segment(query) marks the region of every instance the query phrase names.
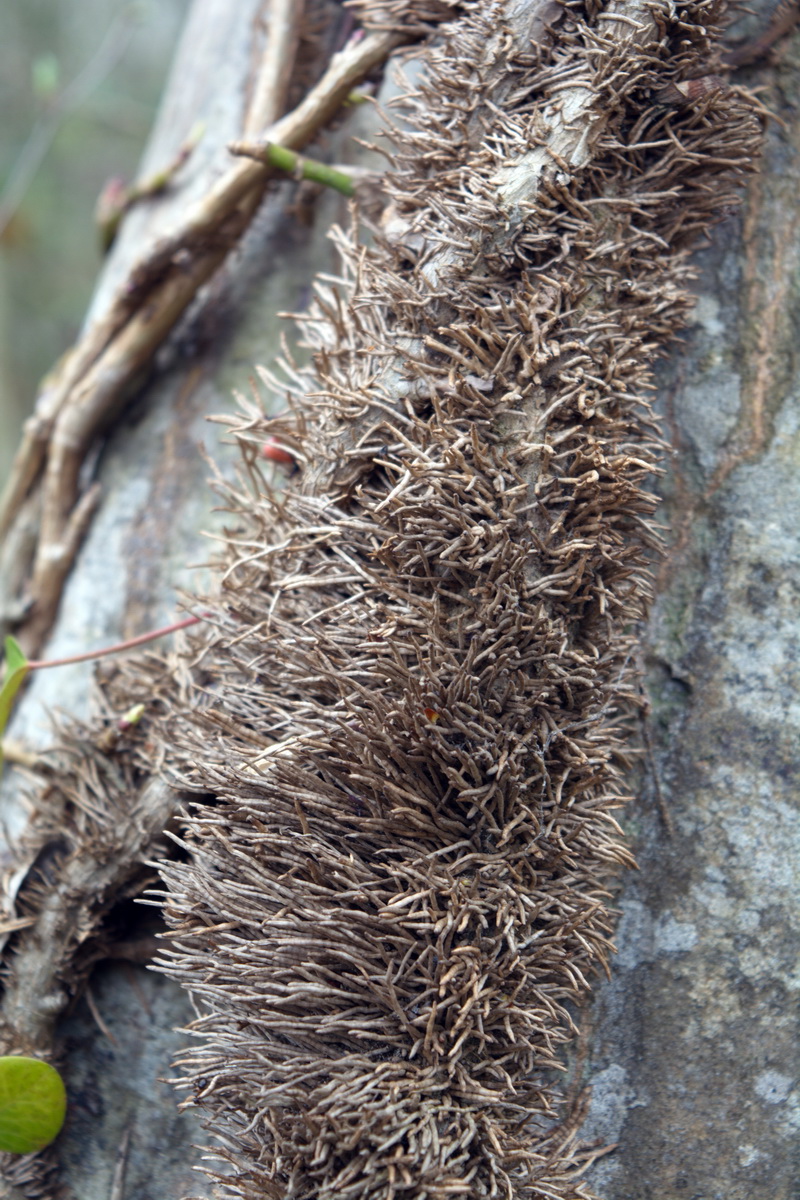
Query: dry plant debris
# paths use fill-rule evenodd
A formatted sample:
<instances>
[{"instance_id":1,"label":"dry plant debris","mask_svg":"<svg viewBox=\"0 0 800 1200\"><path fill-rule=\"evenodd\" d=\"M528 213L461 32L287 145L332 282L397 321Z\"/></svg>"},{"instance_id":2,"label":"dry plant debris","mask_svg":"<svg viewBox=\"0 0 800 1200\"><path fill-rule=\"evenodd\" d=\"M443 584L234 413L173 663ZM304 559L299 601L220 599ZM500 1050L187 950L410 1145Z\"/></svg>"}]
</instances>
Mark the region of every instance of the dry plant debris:
<instances>
[{"instance_id":1,"label":"dry plant debris","mask_svg":"<svg viewBox=\"0 0 800 1200\"><path fill-rule=\"evenodd\" d=\"M757 151L757 123L743 98L715 84L668 107L653 98L669 86L712 73L722 7L714 1L538 4L529 0L478 0L461 6L363 0L358 14L378 29L420 28L448 16L428 46L424 81L406 100L405 127L393 130L385 216L375 229L363 214L340 240L344 277L322 280L302 326L315 358L308 372L287 364L290 415L268 420L255 402L231 426L244 454L240 484L224 489L233 518L223 551L214 636L194 641L194 701L176 704L164 727L164 752L184 788L196 793L180 842L186 858L162 866L171 943L161 967L191 991L200 1012L180 1066L184 1084L223 1146L219 1195L327 1200L437 1200L457 1196L566 1200L590 1195L579 1173L595 1151L581 1149L553 1082L579 1006L613 948L609 890L616 870L632 862L612 813L624 803L625 721L634 688L630 660L651 593L647 558L657 544L647 479L659 462L659 440L647 404L653 362L686 319L687 250L729 206ZM302 470L279 494L261 476L259 451L268 439L290 451Z\"/></svg>"}]
</instances>

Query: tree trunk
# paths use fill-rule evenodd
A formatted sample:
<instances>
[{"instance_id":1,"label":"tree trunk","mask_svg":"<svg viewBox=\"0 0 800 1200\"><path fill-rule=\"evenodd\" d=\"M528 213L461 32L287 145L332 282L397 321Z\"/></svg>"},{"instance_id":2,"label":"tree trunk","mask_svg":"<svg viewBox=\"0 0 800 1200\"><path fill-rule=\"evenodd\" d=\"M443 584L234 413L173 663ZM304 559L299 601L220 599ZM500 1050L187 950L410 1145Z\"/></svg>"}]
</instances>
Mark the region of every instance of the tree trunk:
<instances>
[{"instance_id":1,"label":"tree trunk","mask_svg":"<svg viewBox=\"0 0 800 1200\"><path fill-rule=\"evenodd\" d=\"M662 485L669 549L658 569L657 601L642 651L651 710L644 724L645 761L638 798L627 810L628 833L641 869L624 877L616 903L622 913L610 978L599 984L572 1069L593 1091L584 1137L620 1145L589 1170L590 1185L606 1200L791 1200L800 1185L796 1155L798 1044L795 1007L797 940L797 739L795 597L800 586L796 528L798 419L796 286L800 42L781 41L775 60L742 73L742 83L767 85L760 99L784 122L767 124L765 156L739 211L725 219L698 256L697 309L687 334L660 372L660 404L672 451ZM325 230L348 217L343 199L327 192L300 209L295 183L274 184L242 244L180 326L104 444L99 470L103 497L66 587L45 658L67 655L163 624L175 611L176 587L198 587L186 564L207 556L199 531L216 527L199 442L219 461L228 453L204 418L230 408L232 389L247 392L255 364L275 361L283 328L274 313L305 307L315 271L338 269ZM67 1126L57 1146L55 1178L69 1200L152 1200L212 1194L210 1183L192 1172L203 1133L164 1080L183 1037L174 1028L193 1019L189 1000L176 984L136 963L104 960L58 1029L71 1105ZM196 0L141 174L168 163L199 118L206 132L169 195L129 215L97 288L96 313L143 249L172 229L188 205L207 190L226 162L226 144L241 135L252 64L263 39L261 0ZM37 673L9 732L32 747L48 745L47 707L81 717L90 710L92 666ZM351 139L370 136L374 116L361 105L315 148L318 158L374 166L375 157ZM15 769L4 782L4 817L11 836L19 836L29 819ZM130 929L151 933L147 919L119 905L106 941L130 941ZM327 49L342 43L345 17L334 0L319 6ZM747 17L751 36L769 17Z\"/></svg>"},{"instance_id":2,"label":"tree trunk","mask_svg":"<svg viewBox=\"0 0 800 1200\"><path fill-rule=\"evenodd\" d=\"M660 374L661 409L673 450L662 486L670 549L658 572L657 601L645 642L651 755L629 829L641 871L624 880L612 977L598 989L591 1039L592 1110L587 1130L620 1148L594 1168L592 1182L607 1200L790 1199L800 1186L796 1152L800 1069L796 997L798 874L798 708L797 704L798 474L797 296L799 143L800 43L796 35L780 44L773 63L739 73L735 81L766 88L759 96L777 118L767 124L763 159L740 208L715 231L708 247L697 254L696 308L691 328Z\"/></svg>"}]
</instances>

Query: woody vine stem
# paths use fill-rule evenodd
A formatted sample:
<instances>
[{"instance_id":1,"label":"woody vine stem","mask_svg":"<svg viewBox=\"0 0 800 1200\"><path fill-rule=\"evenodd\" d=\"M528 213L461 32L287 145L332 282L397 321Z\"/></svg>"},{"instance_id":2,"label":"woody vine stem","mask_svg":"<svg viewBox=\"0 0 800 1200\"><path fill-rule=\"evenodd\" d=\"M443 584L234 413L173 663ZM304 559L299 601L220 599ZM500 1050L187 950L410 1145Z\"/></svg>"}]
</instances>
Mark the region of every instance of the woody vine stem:
<instances>
[{"instance_id":1,"label":"woody vine stem","mask_svg":"<svg viewBox=\"0 0 800 1200\"><path fill-rule=\"evenodd\" d=\"M80 466L108 417L118 410L135 375L150 361L202 285L214 274L247 228L275 168L263 161L238 162L189 215L183 227L154 247L133 268L104 315L96 320L47 384L28 422L0 502L0 533L12 553L3 570L17 580L18 591L4 617L29 655L35 654L54 621L63 584L100 496L95 484L80 492ZM334 116L357 83L405 39L400 35L380 32L355 40L334 57L328 70L293 112L280 116L304 7L295 0L278 0L271 16L281 44L270 44L264 63L265 80L255 86L262 110L249 118L252 131L269 130L269 141L290 151L300 149ZM23 536L32 523L37 527L33 538Z\"/></svg>"}]
</instances>

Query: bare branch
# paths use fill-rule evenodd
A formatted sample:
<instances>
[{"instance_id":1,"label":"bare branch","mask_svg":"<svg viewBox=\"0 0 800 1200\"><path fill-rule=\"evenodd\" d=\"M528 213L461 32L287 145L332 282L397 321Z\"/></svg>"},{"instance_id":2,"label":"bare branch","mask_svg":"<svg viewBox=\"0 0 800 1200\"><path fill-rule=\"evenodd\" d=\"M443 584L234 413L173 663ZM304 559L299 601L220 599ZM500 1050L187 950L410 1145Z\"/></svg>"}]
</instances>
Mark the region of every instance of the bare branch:
<instances>
[{"instance_id":1,"label":"bare branch","mask_svg":"<svg viewBox=\"0 0 800 1200\"><path fill-rule=\"evenodd\" d=\"M85 525L86 503L77 508L79 467L99 428L114 416L125 400L130 382L163 342L201 286L215 273L249 222L273 170L260 162L237 163L196 209L179 233L161 243L135 267L105 316L93 324L46 389L27 425L0 506L0 533L8 529L44 464L41 527L28 597L30 614L18 636L28 652L34 653L51 627L64 581ZM272 128L269 139L294 150L302 148L339 108L351 89L402 40L394 34L373 34L352 43L332 59L329 69L300 105Z\"/></svg>"}]
</instances>

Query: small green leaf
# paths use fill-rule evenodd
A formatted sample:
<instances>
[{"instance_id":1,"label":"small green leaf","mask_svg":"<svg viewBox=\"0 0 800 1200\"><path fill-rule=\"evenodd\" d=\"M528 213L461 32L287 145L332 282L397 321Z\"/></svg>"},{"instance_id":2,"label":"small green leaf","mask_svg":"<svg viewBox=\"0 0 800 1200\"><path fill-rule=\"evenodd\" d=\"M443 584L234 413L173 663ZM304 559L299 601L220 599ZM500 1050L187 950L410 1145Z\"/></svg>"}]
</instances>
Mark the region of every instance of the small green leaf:
<instances>
[{"instance_id":1,"label":"small green leaf","mask_svg":"<svg viewBox=\"0 0 800 1200\"><path fill-rule=\"evenodd\" d=\"M66 1112L66 1092L62 1079L56 1070L46 1062L28 1057L10 1056L0 1058L0 1150L20 1154L28 1154L40 1150L54 1140L62 1128Z\"/></svg>"},{"instance_id":2,"label":"small green leaf","mask_svg":"<svg viewBox=\"0 0 800 1200\"><path fill-rule=\"evenodd\" d=\"M7 672L12 672L16 670L20 667L27 667L28 661L18 642L11 636L7 636L4 644L5 664Z\"/></svg>"},{"instance_id":3,"label":"small green leaf","mask_svg":"<svg viewBox=\"0 0 800 1200\"><path fill-rule=\"evenodd\" d=\"M5 640L5 671L2 684L0 688L0 740L4 734L12 709L14 700L29 670L28 660L16 640L9 635ZM0 767L2 767L2 748L0 744Z\"/></svg>"}]
</instances>

